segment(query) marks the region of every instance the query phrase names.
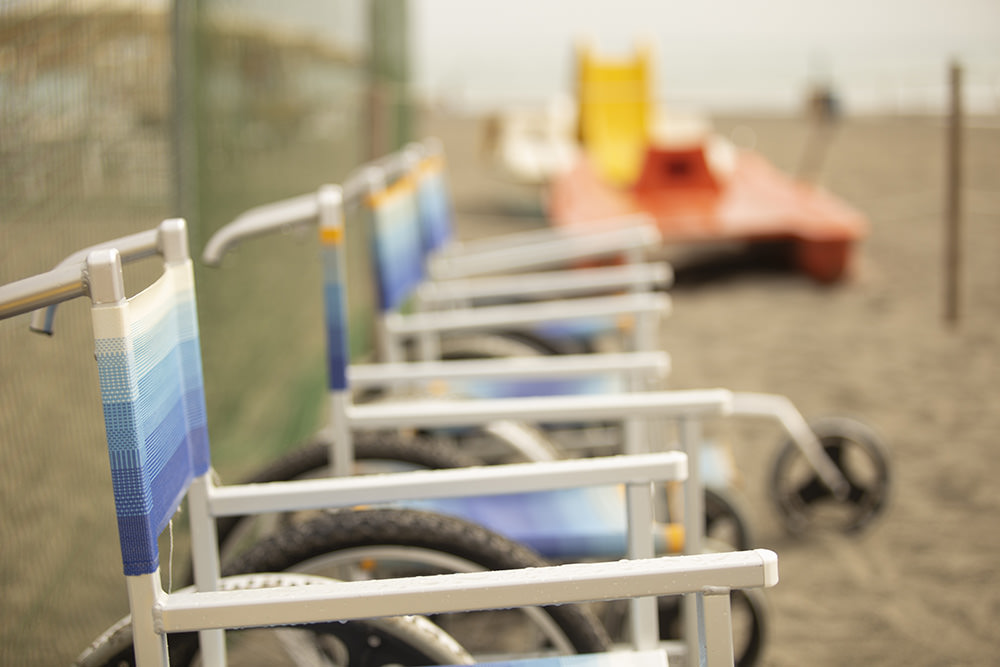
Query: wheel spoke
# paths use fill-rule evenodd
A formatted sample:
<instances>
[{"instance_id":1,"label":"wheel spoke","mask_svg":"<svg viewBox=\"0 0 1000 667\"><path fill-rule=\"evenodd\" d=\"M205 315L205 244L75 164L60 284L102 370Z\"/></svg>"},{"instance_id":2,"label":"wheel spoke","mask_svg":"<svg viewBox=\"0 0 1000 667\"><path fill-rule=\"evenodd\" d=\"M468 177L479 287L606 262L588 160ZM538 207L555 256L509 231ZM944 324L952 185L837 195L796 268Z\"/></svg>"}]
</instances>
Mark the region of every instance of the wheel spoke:
<instances>
[{"instance_id":1,"label":"wheel spoke","mask_svg":"<svg viewBox=\"0 0 1000 667\"><path fill-rule=\"evenodd\" d=\"M837 466L840 472L848 483L849 489L845 502L849 502L855 504L859 504L867 498L870 492L870 489L858 482L855 475L849 468L844 461L844 457L846 450L846 440L838 438L840 442L835 445L831 445L827 446L826 450L829 457Z\"/></svg>"},{"instance_id":2,"label":"wheel spoke","mask_svg":"<svg viewBox=\"0 0 1000 667\"><path fill-rule=\"evenodd\" d=\"M848 494L848 501L857 504L859 504L869 496L869 489L856 483L848 477L848 479L850 486L850 490Z\"/></svg>"},{"instance_id":3,"label":"wheel spoke","mask_svg":"<svg viewBox=\"0 0 1000 667\"><path fill-rule=\"evenodd\" d=\"M825 438L824 448L827 455L836 466L843 471L844 467L843 462L843 457L845 450L843 438Z\"/></svg>"},{"instance_id":4,"label":"wheel spoke","mask_svg":"<svg viewBox=\"0 0 1000 667\"><path fill-rule=\"evenodd\" d=\"M801 486L794 492L794 496L799 498L804 504L808 505L832 496L831 492L819 478L814 476L805 484Z\"/></svg>"},{"instance_id":5,"label":"wheel spoke","mask_svg":"<svg viewBox=\"0 0 1000 667\"><path fill-rule=\"evenodd\" d=\"M888 494L889 476L887 452L877 436L862 424L845 418L830 418L809 423L831 464L836 466L846 484L846 495L838 500L831 490L827 488L803 458L803 453L793 440L786 441L772 472L772 497L791 532L800 533L812 526L838 527L848 532L854 532L866 525L883 511ZM822 509L814 505L823 501L829 506Z\"/></svg>"}]
</instances>

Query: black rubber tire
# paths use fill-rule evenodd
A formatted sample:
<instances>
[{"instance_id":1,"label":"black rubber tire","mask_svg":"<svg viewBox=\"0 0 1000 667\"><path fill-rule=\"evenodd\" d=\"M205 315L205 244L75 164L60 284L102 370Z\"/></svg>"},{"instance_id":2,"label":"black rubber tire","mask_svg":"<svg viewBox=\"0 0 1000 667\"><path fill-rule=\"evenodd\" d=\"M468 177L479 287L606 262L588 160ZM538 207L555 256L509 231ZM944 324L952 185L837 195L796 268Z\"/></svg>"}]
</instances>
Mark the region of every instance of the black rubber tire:
<instances>
[{"instance_id":1,"label":"black rubber tire","mask_svg":"<svg viewBox=\"0 0 1000 667\"><path fill-rule=\"evenodd\" d=\"M588 353L593 351L592 347L584 341L573 338L551 340L527 331L493 331L489 333L465 334L452 334L441 337L441 359L469 359L559 355Z\"/></svg>"},{"instance_id":2,"label":"black rubber tire","mask_svg":"<svg viewBox=\"0 0 1000 667\"><path fill-rule=\"evenodd\" d=\"M344 623L329 623L300 626L317 636L315 643L321 646L332 643L337 647L342 647L350 658L343 667L381 667L385 665L404 665L414 667L443 664L440 654L427 651L425 647L414 645L410 637L401 637L386 630L386 624L373 621L352 621ZM169 637L170 666L190 666L198 656L198 633L178 633ZM106 661L86 660L75 664L81 667L134 667L136 662L131 642L131 631L125 639L126 644L118 651L109 655ZM269 656L256 664L272 667L277 663ZM446 659L448 664L467 664L451 657Z\"/></svg>"},{"instance_id":3,"label":"black rubber tire","mask_svg":"<svg viewBox=\"0 0 1000 667\"><path fill-rule=\"evenodd\" d=\"M414 468L434 469L467 467L477 465L481 462L473 456L455 448L451 442L443 438L403 436L394 432L362 432L353 434L354 459L363 466L366 461L387 461L398 462ZM308 443L291 451L262 469L245 483L263 483L275 481L285 481L302 477L329 466L329 441L320 434Z\"/></svg>"},{"instance_id":4,"label":"black rubber tire","mask_svg":"<svg viewBox=\"0 0 1000 667\"><path fill-rule=\"evenodd\" d=\"M387 664L417 666L439 664L470 664L472 657L448 635L422 616L401 616L390 618L314 624L296 627L311 633L309 644L314 651L325 654L348 667L380 667ZM126 617L114 625L93 643L74 663L74 667L127 667L135 665L130 618ZM326 583L323 578L301 575L266 574L224 579L223 587L231 590L289 585L288 579L294 579L291 585ZM186 666L194 662L199 649L197 632L171 634L168 641L170 665ZM276 665L279 657L271 653L263 654L258 640L251 644L250 655L230 656L234 664ZM228 637L231 654L233 645L239 646L238 630ZM284 655L291 665L294 657ZM254 632L270 632L265 628Z\"/></svg>"},{"instance_id":5,"label":"black rubber tire","mask_svg":"<svg viewBox=\"0 0 1000 667\"><path fill-rule=\"evenodd\" d=\"M381 508L364 510L347 510L324 513L302 523L292 525L280 533L263 539L226 566L225 574L293 570L311 560L341 551L363 549L367 547L393 546L441 553L460 558L486 570L498 570L548 565L546 561L529 549L481 526L458 518L410 509ZM541 607L578 653L605 651L611 644L603 625L586 606L566 604Z\"/></svg>"},{"instance_id":6,"label":"black rubber tire","mask_svg":"<svg viewBox=\"0 0 1000 667\"><path fill-rule=\"evenodd\" d=\"M470 467L481 463L478 459L458 449L451 441L427 435L421 435L404 437L394 432L362 432L354 435L355 459L362 468L366 462L388 461L416 468L437 469ZM304 446L295 449L271 463L245 482L249 484L291 480L315 475L319 471L326 470L329 464L329 443L324 437L318 436ZM220 517L217 521L218 541L222 549L245 516Z\"/></svg>"},{"instance_id":7,"label":"black rubber tire","mask_svg":"<svg viewBox=\"0 0 1000 667\"><path fill-rule=\"evenodd\" d=\"M473 455L457 449L451 441L445 438L409 436L404 437L396 433L376 433L368 432L355 434L354 439L355 460L362 464L381 460L402 463L415 468L435 469L462 468L480 465L481 461Z\"/></svg>"},{"instance_id":8,"label":"black rubber tire","mask_svg":"<svg viewBox=\"0 0 1000 667\"><path fill-rule=\"evenodd\" d=\"M725 543L735 550L746 550L755 548L756 542L747 502L740 493L732 489L712 487L706 487L704 502L705 524L705 536Z\"/></svg>"},{"instance_id":9,"label":"black rubber tire","mask_svg":"<svg viewBox=\"0 0 1000 667\"><path fill-rule=\"evenodd\" d=\"M812 421L810 426L828 454L835 462L850 484L848 498L843 502L837 501L811 468L806 468L805 459L793 442L787 441L779 452L772 470L770 489L772 499L787 529L795 535L811 529L828 525L847 533L858 532L883 512L889 500L890 488L890 473L888 449L874 431L862 423L846 418L834 417ZM822 516L823 510L837 510L833 517ZM854 463L860 459L867 471Z\"/></svg>"}]
</instances>

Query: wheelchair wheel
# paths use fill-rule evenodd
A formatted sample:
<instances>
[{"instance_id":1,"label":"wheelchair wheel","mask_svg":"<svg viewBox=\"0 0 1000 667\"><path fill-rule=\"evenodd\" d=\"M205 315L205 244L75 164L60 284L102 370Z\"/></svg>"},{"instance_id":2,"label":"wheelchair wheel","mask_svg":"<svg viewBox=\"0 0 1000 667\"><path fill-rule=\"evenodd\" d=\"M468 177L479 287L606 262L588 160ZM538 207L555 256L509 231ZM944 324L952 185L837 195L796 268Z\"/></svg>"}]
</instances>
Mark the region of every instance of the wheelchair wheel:
<instances>
[{"instance_id":1,"label":"wheelchair wheel","mask_svg":"<svg viewBox=\"0 0 1000 667\"><path fill-rule=\"evenodd\" d=\"M336 664L348 667L379 667L387 665L469 664L473 659L458 643L432 622L422 616L402 616L381 619L227 631L226 635L229 664L259 666ZM93 643L74 663L75 667L127 667L135 664L130 617L126 617L114 625ZM284 573L246 575L224 579L223 586L226 590L326 583L328 578ZM169 635L170 665L199 665L197 632Z\"/></svg>"},{"instance_id":2,"label":"wheelchair wheel","mask_svg":"<svg viewBox=\"0 0 1000 667\"><path fill-rule=\"evenodd\" d=\"M458 518L409 509L386 508L365 510L347 510L324 513L259 542L226 567L226 574L260 571L293 571L344 579L397 577L445 573L535 567L547 564L540 556L523 546L478 525ZM438 615L432 618L464 647L478 657L512 653L535 654L553 650L563 653L602 652L611 645L605 629L586 606L568 604L530 608Z\"/></svg>"},{"instance_id":3,"label":"wheelchair wheel","mask_svg":"<svg viewBox=\"0 0 1000 667\"><path fill-rule=\"evenodd\" d=\"M865 527L884 510L889 497L890 479L888 452L886 447L873 431L859 422L844 418L827 418L810 424L827 454L849 482L849 491L845 500L838 500L822 482L793 442L787 442L780 451L772 471L771 496L789 532L800 533L814 527L829 527L847 532L855 532Z\"/></svg>"},{"instance_id":4,"label":"wheelchair wheel","mask_svg":"<svg viewBox=\"0 0 1000 667\"><path fill-rule=\"evenodd\" d=\"M756 544L746 503L741 494L732 489L713 487L706 487L704 501L705 525L705 537L714 541L728 545L734 550L744 550L753 549Z\"/></svg>"},{"instance_id":5,"label":"wheelchair wheel","mask_svg":"<svg viewBox=\"0 0 1000 667\"><path fill-rule=\"evenodd\" d=\"M490 333L452 334L442 336L441 343L441 359L473 359L513 357L542 356L592 352L588 345L574 339L551 340L527 331L499 331Z\"/></svg>"},{"instance_id":6,"label":"wheelchair wheel","mask_svg":"<svg viewBox=\"0 0 1000 667\"><path fill-rule=\"evenodd\" d=\"M461 451L451 441L427 435L404 437L392 432L365 432L356 434L354 439L355 473L362 474L418 469L436 469L469 467L481 464L478 459ZM264 483L306 478L327 474L329 463L329 442L322 436L318 436L307 444L293 450L262 469L245 483ZM270 530L274 530L275 526L258 526L258 517L231 516L219 518L217 522L218 539L224 559Z\"/></svg>"}]
</instances>

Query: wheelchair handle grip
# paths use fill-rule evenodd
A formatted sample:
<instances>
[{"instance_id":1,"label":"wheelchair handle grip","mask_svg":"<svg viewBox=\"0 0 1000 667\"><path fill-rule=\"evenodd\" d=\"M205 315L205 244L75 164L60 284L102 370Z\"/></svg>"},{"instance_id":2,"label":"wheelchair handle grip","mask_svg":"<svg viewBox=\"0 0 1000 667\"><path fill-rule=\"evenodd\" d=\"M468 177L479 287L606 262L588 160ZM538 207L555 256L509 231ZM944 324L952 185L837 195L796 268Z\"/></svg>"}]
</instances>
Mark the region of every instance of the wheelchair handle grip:
<instances>
[{"instance_id":1,"label":"wheelchair handle grip","mask_svg":"<svg viewBox=\"0 0 1000 667\"><path fill-rule=\"evenodd\" d=\"M280 231L290 231L295 228L318 223L320 209L316 191L251 208L218 230L208 241L202 253L202 260L206 265L215 267L219 266L225 254L246 239ZM356 202L368 192L374 175L385 180L391 180L406 172L412 165L414 153L408 149L361 168L349 176L341 186L343 206Z\"/></svg>"},{"instance_id":2,"label":"wheelchair handle grip","mask_svg":"<svg viewBox=\"0 0 1000 667\"><path fill-rule=\"evenodd\" d=\"M86 269L84 260L72 264L62 263L50 271L0 286L0 319L6 319L24 313L34 311L41 314L43 324L46 313L58 303L87 294ZM37 330L46 333L52 333L42 328Z\"/></svg>"},{"instance_id":3,"label":"wheelchair handle grip","mask_svg":"<svg viewBox=\"0 0 1000 667\"><path fill-rule=\"evenodd\" d=\"M0 320L33 310L30 327L33 331L52 335L55 310L57 304L89 293L86 259L94 251L110 249L116 249L123 264L159 254L165 255L163 230L185 224L179 219L170 219L162 223L156 228L87 247L69 255L50 271L0 287ZM187 248L177 249L186 255Z\"/></svg>"},{"instance_id":4,"label":"wheelchair handle grip","mask_svg":"<svg viewBox=\"0 0 1000 667\"><path fill-rule=\"evenodd\" d=\"M73 253L63 260L56 268L74 265L80 266L80 272L84 285L84 291L41 305L48 306L40 309L35 308L29 326L32 331L49 335L53 334L55 311L58 303L86 293L86 282L85 259L94 251L112 248L117 250L123 264L161 253L159 228L156 228L92 246Z\"/></svg>"},{"instance_id":5,"label":"wheelchair handle grip","mask_svg":"<svg viewBox=\"0 0 1000 667\"><path fill-rule=\"evenodd\" d=\"M316 222L319 214L319 204L315 193L309 193L249 209L217 231L208 241L202 253L202 261L208 266L218 266L226 253L244 239L262 235L279 230L291 230L296 227Z\"/></svg>"}]
</instances>

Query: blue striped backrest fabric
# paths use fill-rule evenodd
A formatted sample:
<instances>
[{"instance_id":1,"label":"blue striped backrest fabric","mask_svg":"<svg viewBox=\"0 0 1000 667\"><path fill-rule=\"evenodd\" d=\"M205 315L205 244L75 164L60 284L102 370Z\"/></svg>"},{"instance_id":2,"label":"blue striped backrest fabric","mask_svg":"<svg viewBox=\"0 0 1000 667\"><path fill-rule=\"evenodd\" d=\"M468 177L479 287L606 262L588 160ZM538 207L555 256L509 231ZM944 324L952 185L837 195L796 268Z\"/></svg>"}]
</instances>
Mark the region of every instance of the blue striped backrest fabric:
<instances>
[{"instance_id":1,"label":"blue striped backrest fabric","mask_svg":"<svg viewBox=\"0 0 1000 667\"><path fill-rule=\"evenodd\" d=\"M127 576L154 572L159 564L157 539L176 510L192 479L209 471L209 450L192 268L191 260L167 265L159 279L142 292L122 303L95 305L92 311L101 391L124 570Z\"/></svg>"},{"instance_id":2,"label":"blue striped backrest fabric","mask_svg":"<svg viewBox=\"0 0 1000 667\"><path fill-rule=\"evenodd\" d=\"M557 560L574 560L582 557L615 559L624 557L627 551L627 522L624 486L600 486L502 495L435 499L406 502L399 505L463 518L527 546L547 558ZM677 526L660 523L654 531L654 544L658 554L680 549Z\"/></svg>"},{"instance_id":3,"label":"blue striped backrest fabric","mask_svg":"<svg viewBox=\"0 0 1000 667\"><path fill-rule=\"evenodd\" d=\"M453 214L445 174L445 164L443 155L438 154L424 158L419 164L416 175L419 217L424 253L428 255L450 243L454 236Z\"/></svg>"},{"instance_id":4,"label":"blue striped backrest fabric","mask_svg":"<svg viewBox=\"0 0 1000 667\"><path fill-rule=\"evenodd\" d=\"M425 277L420 225L413 179L405 176L382 191L373 193L365 199L372 215L372 238L375 269L379 292L380 307L385 313L401 308Z\"/></svg>"},{"instance_id":5,"label":"blue striped backrest fabric","mask_svg":"<svg viewBox=\"0 0 1000 667\"><path fill-rule=\"evenodd\" d=\"M344 273L343 240L343 227L320 227L320 236L324 283L323 290L328 371L327 376L329 389L338 391L348 389L347 368L350 361L349 334Z\"/></svg>"},{"instance_id":6,"label":"blue striped backrest fabric","mask_svg":"<svg viewBox=\"0 0 1000 667\"><path fill-rule=\"evenodd\" d=\"M565 378L520 378L516 379L488 378L451 380L446 383L440 381L435 384L435 388L451 395L469 398L490 399L516 396L521 397L559 395L612 394L628 391L627 385L621 377L611 374L596 374L592 376Z\"/></svg>"},{"instance_id":7,"label":"blue striped backrest fabric","mask_svg":"<svg viewBox=\"0 0 1000 667\"><path fill-rule=\"evenodd\" d=\"M423 158L415 171L418 210L422 244L425 259L451 242L454 237L454 218L445 171L445 157L439 153ZM578 318L572 321L537 325L532 328L543 336L556 339L565 338L592 339L600 335L617 330L618 324L614 318L603 317Z\"/></svg>"}]
</instances>

